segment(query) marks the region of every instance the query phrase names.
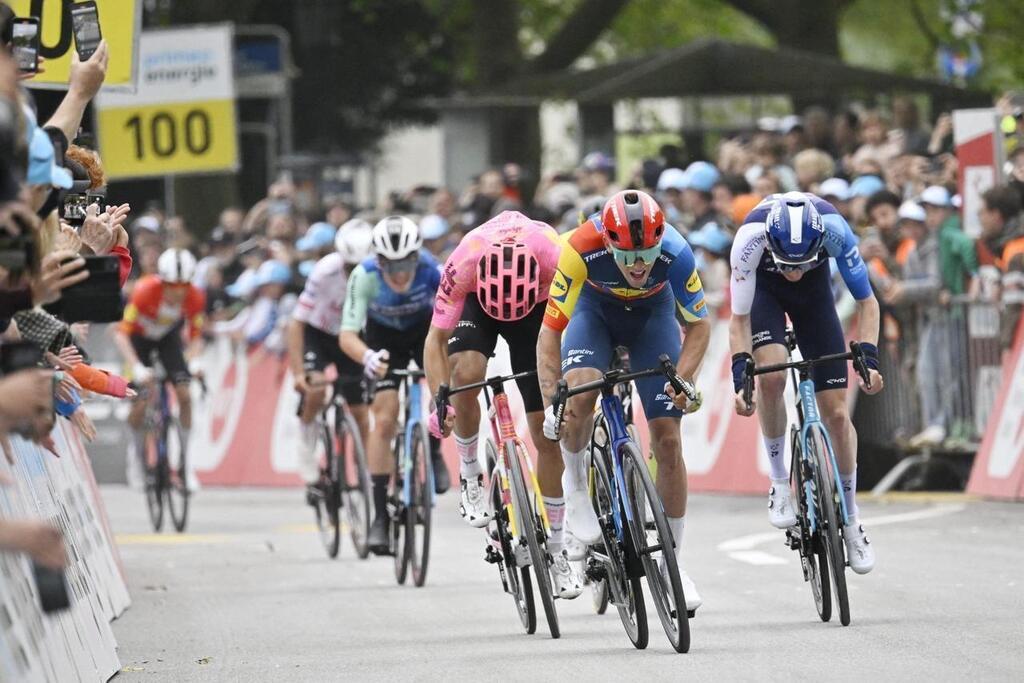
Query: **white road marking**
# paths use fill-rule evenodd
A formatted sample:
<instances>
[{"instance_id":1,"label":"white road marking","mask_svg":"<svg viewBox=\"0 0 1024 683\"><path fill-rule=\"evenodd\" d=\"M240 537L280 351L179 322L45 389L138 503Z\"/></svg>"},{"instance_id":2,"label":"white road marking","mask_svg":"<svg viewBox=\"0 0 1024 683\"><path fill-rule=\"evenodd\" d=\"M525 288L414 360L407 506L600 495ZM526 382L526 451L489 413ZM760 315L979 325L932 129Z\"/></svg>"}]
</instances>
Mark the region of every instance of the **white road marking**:
<instances>
[{"instance_id":1,"label":"white road marking","mask_svg":"<svg viewBox=\"0 0 1024 683\"><path fill-rule=\"evenodd\" d=\"M787 559L754 549L758 546L775 541L782 545L785 538L783 531L767 532L743 536L724 541L717 546L718 551L727 553L732 559L754 565L775 565L788 563ZM960 512L966 508L966 504L945 504L925 509L888 515L862 520L868 528L915 521L943 516Z\"/></svg>"}]
</instances>

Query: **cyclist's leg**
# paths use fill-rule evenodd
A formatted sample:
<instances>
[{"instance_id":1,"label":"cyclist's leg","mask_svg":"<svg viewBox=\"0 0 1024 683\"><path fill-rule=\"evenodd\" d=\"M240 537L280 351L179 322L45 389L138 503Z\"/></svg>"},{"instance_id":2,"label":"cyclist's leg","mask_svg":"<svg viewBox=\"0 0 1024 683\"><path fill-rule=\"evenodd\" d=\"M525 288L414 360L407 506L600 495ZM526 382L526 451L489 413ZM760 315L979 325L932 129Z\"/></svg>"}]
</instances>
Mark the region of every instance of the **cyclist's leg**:
<instances>
[{"instance_id":1,"label":"cyclist's leg","mask_svg":"<svg viewBox=\"0 0 1024 683\"><path fill-rule=\"evenodd\" d=\"M369 437L369 408L367 404L366 388L362 365L351 358L340 350L337 338L332 337L331 357L337 373L336 388L341 392L350 413L358 426L363 444L367 444Z\"/></svg>"},{"instance_id":2,"label":"cyclist's leg","mask_svg":"<svg viewBox=\"0 0 1024 683\"><path fill-rule=\"evenodd\" d=\"M780 275L764 273L758 276L757 285L751 311L751 322L753 353L756 364L760 366L784 363L788 356L785 337L786 321L779 291L794 283L787 283ZM777 484L788 481L785 451L788 418L784 398L787 376L784 371L758 376L756 382L756 396L757 412L766 451L769 457L770 479ZM785 495L783 489L788 490L788 482L785 486L772 487ZM788 512L785 520L780 520L780 524L791 519Z\"/></svg>"},{"instance_id":3,"label":"cyclist's leg","mask_svg":"<svg viewBox=\"0 0 1024 683\"><path fill-rule=\"evenodd\" d=\"M480 381L485 378L487 359L493 354L498 334L497 322L482 311L475 296L467 296L461 318L448 342L448 352L451 370L451 386L459 386ZM451 397L451 402L456 413L453 433L460 462L460 478L464 481L478 478L482 471L479 464L477 447L480 424L480 411L477 392L462 392Z\"/></svg>"},{"instance_id":4,"label":"cyclist's leg","mask_svg":"<svg viewBox=\"0 0 1024 683\"><path fill-rule=\"evenodd\" d=\"M298 473L307 486L315 485L320 477L316 453L319 435L317 418L324 406L326 399L326 382L323 370L329 364L328 345L334 337L304 323L304 341L303 368L311 388L302 396L299 409L300 427L300 446L297 451L298 459Z\"/></svg>"},{"instance_id":5,"label":"cyclist's leg","mask_svg":"<svg viewBox=\"0 0 1024 683\"><path fill-rule=\"evenodd\" d=\"M368 464L372 482L375 513L375 526L386 526L388 521L387 506L387 491L394 467L392 444L396 431L399 408L398 388L401 381L390 371L405 368L411 357L410 351L397 342L401 332L381 325L370 318L366 326L366 341L370 348L387 350L389 354L389 373L375 382L373 400L370 406L374 427L366 439Z\"/></svg>"},{"instance_id":6,"label":"cyclist's leg","mask_svg":"<svg viewBox=\"0 0 1024 683\"><path fill-rule=\"evenodd\" d=\"M190 385L191 377L184 354L183 343L179 329L175 328L158 342L158 353L160 361L166 372L168 378L174 385L179 411L179 418L186 442L191 429L192 419Z\"/></svg>"},{"instance_id":7,"label":"cyclist's leg","mask_svg":"<svg viewBox=\"0 0 1024 683\"><path fill-rule=\"evenodd\" d=\"M430 327L430 318L426 317L423 321L404 333L402 337L418 368L425 368L423 356L425 340ZM446 492L450 485L450 479L446 464L443 459L440 439L428 434L429 448L434 472L435 492L439 494Z\"/></svg>"}]
</instances>

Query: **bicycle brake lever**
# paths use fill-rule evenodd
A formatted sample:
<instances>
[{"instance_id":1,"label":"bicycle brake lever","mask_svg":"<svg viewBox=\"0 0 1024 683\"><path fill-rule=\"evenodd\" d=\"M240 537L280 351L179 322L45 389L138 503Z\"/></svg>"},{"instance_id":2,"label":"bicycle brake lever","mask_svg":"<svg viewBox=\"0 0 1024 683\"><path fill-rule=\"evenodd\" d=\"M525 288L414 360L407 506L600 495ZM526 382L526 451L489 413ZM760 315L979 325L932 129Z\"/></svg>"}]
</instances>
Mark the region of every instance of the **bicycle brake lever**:
<instances>
[{"instance_id":1,"label":"bicycle brake lever","mask_svg":"<svg viewBox=\"0 0 1024 683\"><path fill-rule=\"evenodd\" d=\"M449 385L443 383L438 388L437 394L435 398L435 409L440 424L443 425L446 417L447 417L447 409L449 402L450 389Z\"/></svg>"},{"instance_id":2,"label":"bicycle brake lever","mask_svg":"<svg viewBox=\"0 0 1024 683\"><path fill-rule=\"evenodd\" d=\"M859 342L851 341L850 346L851 352L853 356L853 363L855 371L863 379L866 388L871 388L870 374L867 367L864 352Z\"/></svg>"},{"instance_id":3,"label":"bicycle brake lever","mask_svg":"<svg viewBox=\"0 0 1024 683\"><path fill-rule=\"evenodd\" d=\"M556 441L560 439L560 432L564 416L565 407L567 402L568 394L568 386L564 378L557 381L555 394L552 400L552 407L555 420L555 431Z\"/></svg>"},{"instance_id":4,"label":"bicycle brake lever","mask_svg":"<svg viewBox=\"0 0 1024 683\"><path fill-rule=\"evenodd\" d=\"M678 374L675 367L670 358L667 354L661 354L659 360L663 373L677 395L681 393L686 395L688 400L693 401L697 401L697 394L694 386L682 379Z\"/></svg>"},{"instance_id":5,"label":"bicycle brake lever","mask_svg":"<svg viewBox=\"0 0 1024 683\"><path fill-rule=\"evenodd\" d=\"M754 362L753 358L748 357L745 364L744 377L743 396L745 404L748 410L752 407L752 397L754 385Z\"/></svg>"}]
</instances>

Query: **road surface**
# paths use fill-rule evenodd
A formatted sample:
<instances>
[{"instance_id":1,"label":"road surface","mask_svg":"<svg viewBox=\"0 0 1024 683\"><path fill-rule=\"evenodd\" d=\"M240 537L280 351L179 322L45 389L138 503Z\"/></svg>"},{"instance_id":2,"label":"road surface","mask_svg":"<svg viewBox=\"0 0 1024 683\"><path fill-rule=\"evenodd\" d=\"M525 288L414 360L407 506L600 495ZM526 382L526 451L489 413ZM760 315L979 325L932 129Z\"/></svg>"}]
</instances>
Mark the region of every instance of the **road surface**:
<instances>
[{"instance_id":1,"label":"road surface","mask_svg":"<svg viewBox=\"0 0 1024 683\"><path fill-rule=\"evenodd\" d=\"M558 602L563 638L552 641L541 618L536 636L522 634L511 600L501 592L496 568L483 562L483 535L457 518L453 494L440 498L427 586L420 589L395 585L390 558L356 559L347 540L337 561L326 558L298 490L202 490L194 500L194 514L187 534L150 533L141 493L107 485L104 494L127 573L134 605L114 624L123 671L118 680L172 681L507 680L857 680L1024 680L1024 506L973 501L958 496L902 497L861 504L861 513L878 554L878 566L869 576L849 576L852 625L846 628L818 621L808 586L801 581L797 556L782 545L782 534L769 528L762 498L693 495L687 520L687 566L706 600L692 624L692 649L688 655L674 655L650 606L651 638L649 649L637 652L628 641L613 609L603 617L592 614L588 592L573 602Z\"/></svg>"}]
</instances>

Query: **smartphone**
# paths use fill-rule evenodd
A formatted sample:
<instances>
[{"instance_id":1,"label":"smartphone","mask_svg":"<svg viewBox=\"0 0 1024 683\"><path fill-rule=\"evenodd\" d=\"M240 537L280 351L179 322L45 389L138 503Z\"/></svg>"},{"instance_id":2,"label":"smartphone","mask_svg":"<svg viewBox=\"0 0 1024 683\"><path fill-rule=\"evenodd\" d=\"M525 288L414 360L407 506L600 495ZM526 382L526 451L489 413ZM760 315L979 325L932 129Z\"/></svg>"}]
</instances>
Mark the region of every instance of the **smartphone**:
<instances>
[{"instance_id":1,"label":"smartphone","mask_svg":"<svg viewBox=\"0 0 1024 683\"><path fill-rule=\"evenodd\" d=\"M43 612L48 614L70 608L70 600L63 570L56 570L40 565L33 561L32 566L34 578L40 598L40 602Z\"/></svg>"},{"instance_id":2,"label":"smartphone","mask_svg":"<svg viewBox=\"0 0 1024 683\"><path fill-rule=\"evenodd\" d=\"M102 210L105 197L103 194L86 191L82 193L69 192L65 194L62 217L70 224L75 227L79 227L83 224L87 214L88 207L95 204Z\"/></svg>"},{"instance_id":3,"label":"smartphone","mask_svg":"<svg viewBox=\"0 0 1024 683\"><path fill-rule=\"evenodd\" d=\"M38 69L38 56L40 40L39 21L38 17L18 17L12 21L12 51L19 70L23 73L36 73Z\"/></svg>"},{"instance_id":4,"label":"smartphone","mask_svg":"<svg viewBox=\"0 0 1024 683\"><path fill-rule=\"evenodd\" d=\"M81 2L74 2L70 6L73 33L78 54L81 61L86 61L91 57L98 47L102 38L96 3L92 0L88 0Z\"/></svg>"},{"instance_id":5,"label":"smartphone","mask_svg":"<svg viewBox=\"0 0 1024 683\"><path fill-rule=\"evenodd\" d=\"M43 308L67 323L84 322L92 322L99 323L120 321L123 316L124 303L121 294L119 274L120 270L119 259L115 256L87 256L83 258L89 275L85 280L64 289L58 301Z\"/></svg>"},{"instance_id":6,"label":"smartphone","mask_svg":"<svg viewBox=\"0 0 1024 683\"><path fill-rule=\"evenodd\" d=\"M41 348L35 343L28 341L7 342L0 347L0 374L7 375L23 370L39 367L43 360L43 353Z\"/></svg>"}]
</instances>

